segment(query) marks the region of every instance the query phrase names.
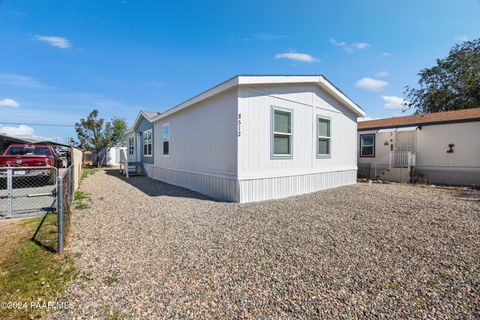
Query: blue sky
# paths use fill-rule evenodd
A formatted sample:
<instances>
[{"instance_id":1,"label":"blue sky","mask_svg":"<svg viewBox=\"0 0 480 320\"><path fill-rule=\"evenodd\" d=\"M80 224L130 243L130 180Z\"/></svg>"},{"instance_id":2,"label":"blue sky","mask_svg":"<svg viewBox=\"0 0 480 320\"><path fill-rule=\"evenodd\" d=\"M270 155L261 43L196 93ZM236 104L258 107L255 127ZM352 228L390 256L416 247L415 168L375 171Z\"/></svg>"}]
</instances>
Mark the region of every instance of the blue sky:
<instances>
[{"instance_id":1,"label":"blue sky","mask_svg":"<svg viewBox=\"0 0 480 320\"><path fill-rule=\"evenodd\" d=\"M444 57L455 43L480 37L480 0L407 1L297 1L143 1L124 0L42 1L0 0L0 128L0 132L33 137L57 138L61 142L76 135L72 126L56 127L32 125L37 124L54 124L71 125L97 107L104 118L121 117L132 123L139 109L162 111L236 74L323 74L366 110L370 118L402 115L398 107L405 85L416 85L418 70L435 64L435 59Z\"/></svg>"}]
</instances>

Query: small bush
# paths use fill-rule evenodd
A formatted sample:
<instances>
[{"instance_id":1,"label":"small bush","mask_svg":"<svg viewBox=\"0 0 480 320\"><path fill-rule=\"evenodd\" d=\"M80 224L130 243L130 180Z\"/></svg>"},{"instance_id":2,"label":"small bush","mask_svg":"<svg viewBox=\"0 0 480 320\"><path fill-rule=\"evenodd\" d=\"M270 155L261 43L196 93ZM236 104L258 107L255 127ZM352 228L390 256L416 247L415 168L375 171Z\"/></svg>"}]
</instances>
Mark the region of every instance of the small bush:
<instances>
[{"instance_id":1,"label":"small bush","mask_svg":"<svg viewBox=\"0 0 480 320\"><path fill-rule=\"evenodd\" d=\"M89 202L91 202L91 198L89 194L83 191L76 191L75 194L75 209L82 210L89 208L90 208Z\"/></svg>"},{"instance_id":2,"label":"small bush","mask_svg":"<svg viewBox=\"0 0 480 320\"><path fill-rule=\"evenodd\" d=\"M398 285L394 283L390 283L388 286L388 289L394 290L398 289Z\"/></svg>"},{"instance_id":3,"label":"small bush","mask_svg":"<svg viewBox=\"0 0 480 320\"><path fill-rule=\"evenodd\" d=\"M95 172L96 174L97 168L84 168L83 170L82 168L81 180L83 180L89 176L94 174Z\"/></svg>"}]
</instances>

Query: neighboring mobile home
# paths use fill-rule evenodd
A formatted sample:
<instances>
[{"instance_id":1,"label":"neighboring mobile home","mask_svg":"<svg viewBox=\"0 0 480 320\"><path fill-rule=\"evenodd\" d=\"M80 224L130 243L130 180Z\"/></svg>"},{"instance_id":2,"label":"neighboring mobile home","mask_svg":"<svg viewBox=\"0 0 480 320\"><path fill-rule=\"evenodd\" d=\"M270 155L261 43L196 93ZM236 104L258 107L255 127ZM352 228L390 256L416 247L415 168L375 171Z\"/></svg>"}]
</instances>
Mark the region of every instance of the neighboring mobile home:
<instances>
[{"instance_id":1,"label":"neighboring mobile home","mask_svg":"<svg viewBox=\"0 0 480 320\"><path fill-rule=\"evenodd\" d=\"M365 121L358 123L358 160L359 176L367 178L377 178L388 181L407 182L416 179L437 184L480 186L480 108L426 114Z\"/></svg>"},{"instance_id":2,"label":"neighboring mobile home","mask_svg":"<svg viewBox=\"0 0 480 320\"><path fill-rule=\"evenodd\" d=\"M356 183L357 175L356 155L357 131L357 117L365 115L364 111L323 76L236 76L160 114L153 115L141 111L128 135L129 147L128 152L130 161L142 161L149 177L196 191L221 200L240 202L250 202L290 196Z\"/></svg>"}]
</instances>

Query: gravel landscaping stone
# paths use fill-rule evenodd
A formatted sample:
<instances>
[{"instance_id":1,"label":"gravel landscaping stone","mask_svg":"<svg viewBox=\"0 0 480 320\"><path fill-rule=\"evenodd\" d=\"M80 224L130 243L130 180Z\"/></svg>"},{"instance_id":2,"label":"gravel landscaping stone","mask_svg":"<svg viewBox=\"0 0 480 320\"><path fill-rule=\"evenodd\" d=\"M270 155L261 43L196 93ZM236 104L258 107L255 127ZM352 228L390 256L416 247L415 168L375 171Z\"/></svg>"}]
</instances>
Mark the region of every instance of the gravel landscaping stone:
<instances>
[{"instance_id":1,"label":"gravel landscaping stone","mask_svg":"<svg viewBox=\"0 0 480 320\"><path fill-rule=\"evenodd\" d=\"M92 195L91 208L75 212L69 249L76 258L79 275L69 286L63 299L72 303L75 309L54 313L51 318L101 318L115 315L125 319L159 318L254 318L259 319L284 318L385 318L474 319L480 316L480 191L466 189L392 184L359 184L286 199L249 204L221 203L190 191L144 177L133 177L127 180L113 172L100 171L84 181L80 189Z\"/></svg>"}]
</instances>

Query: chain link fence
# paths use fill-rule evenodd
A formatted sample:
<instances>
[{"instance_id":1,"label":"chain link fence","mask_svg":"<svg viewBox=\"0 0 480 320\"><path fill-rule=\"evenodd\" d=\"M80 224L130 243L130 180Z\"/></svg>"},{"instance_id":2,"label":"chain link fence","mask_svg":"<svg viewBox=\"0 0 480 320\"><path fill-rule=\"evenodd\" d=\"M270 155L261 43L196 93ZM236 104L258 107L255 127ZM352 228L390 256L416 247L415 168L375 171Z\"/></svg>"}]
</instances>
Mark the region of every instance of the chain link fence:
<instances>
[{"instance_id":1,"label":"chain link fence","mask_svg":"<svg viewBox=\"0 0 480 320\"><path fill-rule=\"evenodd\" d=\"M72 148L72 165L65 169L58 169L54 167L0 167L0 219L5 218L13 218L44 215L32 239L34 241L48 214L56 214L57 218L57 231L56 252L63 253L66 240L70 227L71 213L71 209L74 200L75 192L79 186L82 170L82 154L80 150Z\"/></svg>"},{"instance_id":2,"label":"chain link fence","mask_svg":"<svg viewBox=\"0 0 480 320\"><path fill-rule=\"evenodd\" d=\"M57 179L57 199L58 233L58 252L63 253L66 240L69 230L70 226L71 214L71 208L74 200L74 196L76 188L76 180L75 167L76 166L72 165L65 170Z\"/></svg>"},{"instance_id":3,"label":"chain link fence","mask_svg":"<svg viewBox=\"0 0 480 320\"><path fill-rule=\"evenodd\" d=\"M55 212L58 169L54 167L0 167L0 216L8 218L41 214L42 213Z\"/></svg>"}]
</instances>

